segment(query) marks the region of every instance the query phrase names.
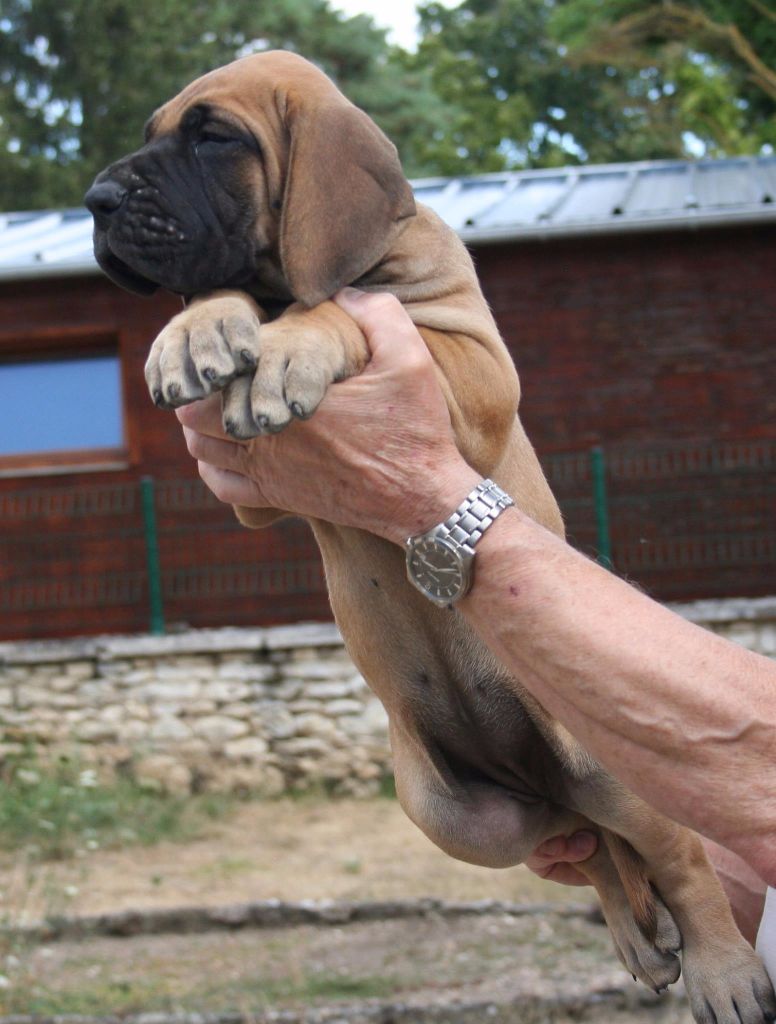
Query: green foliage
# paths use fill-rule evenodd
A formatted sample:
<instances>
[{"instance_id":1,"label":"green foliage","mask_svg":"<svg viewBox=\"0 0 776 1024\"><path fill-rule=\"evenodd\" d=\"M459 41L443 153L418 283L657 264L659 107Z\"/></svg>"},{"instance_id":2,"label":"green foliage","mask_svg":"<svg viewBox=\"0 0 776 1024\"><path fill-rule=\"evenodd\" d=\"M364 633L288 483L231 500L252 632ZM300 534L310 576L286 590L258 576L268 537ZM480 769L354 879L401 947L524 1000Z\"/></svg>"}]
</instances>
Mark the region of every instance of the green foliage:
<instances>
[{"instance_id":1,"label":"green foliage","mask_svg":"<svg viewBox=\"0 0 776 1024\"><path fill-rule=\"evenodd\" d=\"M754 46L767 65L776 65L776 21L754 11L760 0L709 0L705 14L696 3L691 18L673 14L665 24L661 20L670 4L643 0L479 0L466 0L451 11L434 2L420 8L423 36L415 62L430 69L434 88L450 111L426 143L425 158L447 174L531 166L548 166L584 160L603 162L688 156L688 135L710 155L756 152L765 143L776 143L774 115L776 104L741 55ZM706 23L713 16L721 18L720 25ZM731 30L728 19L738 18Z\"/></svg>"},{"instance_id":2,"label":"green foliage","mask_svg":"<svg viewBox=\"0 0 776 1024\"><path fill-rule=\"evenodd\" d=\"M631 77L649 80L650 121L669 113L680 133L692 133L710 155L758 153L764 145L776 146L776 11L764 0L616 0L602 5L598 0L565 0L557 5L551 21L551 31L569 47L569 61L577 67L616 67Z\"/></svg>"},{"instance_id":3,"label":"green foliage","mask_svg":"<svg viewBox=\"0 0 776 1024\"><path fill-rule=\"evenodd\" d=\"M0 849L24 852L35 859L43 861L67 858L78 851L152 844L164 840L185 841L200 833L208 821L226 812L231 805L227 799L213 796L175 797L143 788L131 779L119 779L109 784L100 782L93 770L85 767L76 760L62 759L51 768L27 757L6 763L0 775Z\"/></svg>"},{"instance_id":4,"label":"green foliage","mask_svg":"<svg viewBox=\"0 0 776 1024\"><path fill-rule=\"evenodd\" d=\"M0 209L78 204L96 171L141 144L142 126L153 110L196 76L248 52L271 48L292 49L318 62L355 102L367 108L390 135L422 131L434 102L423 103L423 77L390 60L384 33L366 16L347 18L329 6L328 0L284 0L283 4L257 4L244 0L6 0L0 23Z\"/></svg>"},{"instance_id":5,"label":"green foliage","mask_svg":"<svg viewBox=\"0 0 776 1024\"><path fill-rule=\"evenodd\" d=\"M205 979L185 993L177 992L177 986L164 977L150 972L148 977L98 977L80 985L52 991L42 978L26 979L23 992L18 988L0 996L0 1010L43 1016L104 1016L107 1011L116 1015L139 1013L160 1013L201 1012L205 1007L209 1012L234 1013L236 1007L272 1005L281 1002L312 1004L320 1001L377 999L390 996L394 989L390 979L377 976L357 977L318 974L302 970L293 978L255 978L236 981L227 976L212 980Z\"/></svg>"},{"instance_id":6,"label":"green foliage","mask_svg":"<svg viewBox=\"0 0 776 1024\"><path fill-rule=\"evenodd\" d=\"M551 0L467 0L451 11L434 2L421 7L422 39L415 62L431 68L434 88L449 106L450 114L427 141L426 157L447 174L532 166L553 166L587 160L610 161L681 155L681 127L674 113L657 110L650 96L654 84L637 73L626 73L618 67L575 63L569 59L566 47L553 31L553 20L564 3Z\"/></svg>"}]
</instances>

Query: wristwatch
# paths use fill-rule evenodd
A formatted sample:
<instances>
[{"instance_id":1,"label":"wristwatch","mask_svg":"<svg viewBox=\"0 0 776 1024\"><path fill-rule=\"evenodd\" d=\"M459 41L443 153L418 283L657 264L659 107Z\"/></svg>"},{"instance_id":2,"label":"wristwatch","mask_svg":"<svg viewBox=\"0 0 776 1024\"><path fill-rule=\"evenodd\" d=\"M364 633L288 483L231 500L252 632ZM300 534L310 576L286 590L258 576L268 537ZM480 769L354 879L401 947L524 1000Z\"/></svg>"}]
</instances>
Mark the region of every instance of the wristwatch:
<instances>
[{"instance_id":1,"label":"wristwatch","mask_svg":"<svg viewBox=\"0 0 776 1024\"><path fill-rule=\"evenodd\" d=\"M406 556L407 574L411 583L435 604L441 607L451 606L470 590L473 580L474 546L505 508L514 505L513 499L489 478L478 484L449 518L426 533L408 538L406 542Z\"/></svg>"}]
</instances>

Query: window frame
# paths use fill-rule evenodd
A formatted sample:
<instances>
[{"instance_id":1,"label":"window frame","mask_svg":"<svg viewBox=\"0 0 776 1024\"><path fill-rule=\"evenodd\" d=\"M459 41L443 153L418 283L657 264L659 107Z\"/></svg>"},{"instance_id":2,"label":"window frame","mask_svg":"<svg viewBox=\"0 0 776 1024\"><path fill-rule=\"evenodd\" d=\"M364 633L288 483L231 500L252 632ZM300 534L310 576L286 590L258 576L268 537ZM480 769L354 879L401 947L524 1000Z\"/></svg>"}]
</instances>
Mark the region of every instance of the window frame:
<instances>
[{"instance_id":1,"label":"window frame","mask_svg":"<svg viewBox=\"0 0 776 1024\"><path fill-rule=\"evenodd\" d=\"M118 361L119 375L120 422L122 442L119 446L82 448L0 455L0 478L53 475L77 472L92 472L125 470L131 463L125 370L120 332L106 328L74 327L65 326L39 329L28 332L0 332L0 361L9 357L27 362L46 359L59 360L80 356L115 355Z\"/></svg>"}]
</instances>

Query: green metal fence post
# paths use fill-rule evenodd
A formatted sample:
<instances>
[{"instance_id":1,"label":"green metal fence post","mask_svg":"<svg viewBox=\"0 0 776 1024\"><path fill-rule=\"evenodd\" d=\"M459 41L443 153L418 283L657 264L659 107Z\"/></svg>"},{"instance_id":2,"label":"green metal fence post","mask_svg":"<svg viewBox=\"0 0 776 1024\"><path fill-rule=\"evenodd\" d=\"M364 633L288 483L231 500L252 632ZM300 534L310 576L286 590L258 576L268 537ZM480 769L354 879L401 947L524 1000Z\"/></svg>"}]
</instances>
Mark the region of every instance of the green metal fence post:
<instances>
[{"instance_id":1,"label":"green metal fence post","mask_svg":"<svg viewBox=\"0 0 776 1024\"><path fill-rule=\"evenodd\" d=\"M143 477L140 482L149 593L150 615L150 633L160 635L165 634L165 625L163 608L159 551L154 494L154 480L150 477Z\"/></svg>"},{"instance_id":2,"label":"green metal fence post","mask_svg":"<svg viewBox=\"0 0 776 1024\"><path fill-rule=\"evenodd\" d=\"M597 559L599 563L608 569L613 569L606 480L606 469L604 451L599 445L590 449L593 491L597 537Z\"/></svg>"}]
</instances>

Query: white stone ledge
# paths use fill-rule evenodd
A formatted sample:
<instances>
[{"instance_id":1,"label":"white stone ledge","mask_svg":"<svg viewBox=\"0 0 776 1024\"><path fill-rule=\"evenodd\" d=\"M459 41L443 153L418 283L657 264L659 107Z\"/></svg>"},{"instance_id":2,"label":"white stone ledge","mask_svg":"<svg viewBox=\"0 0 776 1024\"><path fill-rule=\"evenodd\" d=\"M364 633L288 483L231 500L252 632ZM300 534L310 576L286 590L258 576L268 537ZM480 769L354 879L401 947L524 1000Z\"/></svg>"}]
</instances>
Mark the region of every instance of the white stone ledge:
<instances>
[{"instance_id":1,"label":"white stone ledge","mask_svg":"<svg viewBox=\"0 0 776 1024\"><path fill-rule=\"evenodd\" d=\"M83 637L61 640L15 641L0 643L0 664L33 664L56 663L94 659L106 661L136 657L150 657L189 654L223 654L231 652L254 652L259 653L298 648L337 647L343 644L341 635L335 624L312 622L261 628L242 628L232 627L196 630L159 636L152 635Z\"/></svg>"},{"instance_id":2,"label":"white stone ledge","mask_svg":"<svg viewBox=\"0 0 776 1024\"><path fill-rule=\"evenodd\" d=\"M738 621L746 621L751 622L776 620L776 596L758 598L735 598L700 600L694 602L667 605L674 611L690 621L700 624L732 623Z\"/></svg>"}]
</instances>

